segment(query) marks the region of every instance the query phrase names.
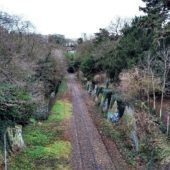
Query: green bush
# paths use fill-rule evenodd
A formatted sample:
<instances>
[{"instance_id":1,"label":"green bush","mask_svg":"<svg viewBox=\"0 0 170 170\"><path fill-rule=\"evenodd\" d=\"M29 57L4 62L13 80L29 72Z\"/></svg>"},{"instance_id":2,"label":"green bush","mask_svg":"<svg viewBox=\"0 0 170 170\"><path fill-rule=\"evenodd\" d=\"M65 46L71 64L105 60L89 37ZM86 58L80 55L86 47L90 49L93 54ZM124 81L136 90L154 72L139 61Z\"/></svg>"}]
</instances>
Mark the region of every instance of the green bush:
<instances>
[{"instance_id":1,"label":"green bush","mask_svg":"<svg viewBox=\"0 0 170 170\"><path fill-rule=\"evenodd\" d=\"M8 84L1 84L0 87L0 120L4 121L4 125L6 121L6 124L17 123L23 124L27 123L33 112L35 107L34 108L34 104L31 101L31 97L24 89L14 85Z\"/></svg>"},{"instance_id":2,"label":"green bush","mask_svg":"<svg viewBox=\"0 0 170 170\"><path fill-rule=\"evenodd\" d=\"M94 65L95 63L93 58L92 57L88 57L84 59L81 64L80 67L82 71L85 75L86 76L87 76L93 73L94 71Z\"/></svg>"}]
</instances>

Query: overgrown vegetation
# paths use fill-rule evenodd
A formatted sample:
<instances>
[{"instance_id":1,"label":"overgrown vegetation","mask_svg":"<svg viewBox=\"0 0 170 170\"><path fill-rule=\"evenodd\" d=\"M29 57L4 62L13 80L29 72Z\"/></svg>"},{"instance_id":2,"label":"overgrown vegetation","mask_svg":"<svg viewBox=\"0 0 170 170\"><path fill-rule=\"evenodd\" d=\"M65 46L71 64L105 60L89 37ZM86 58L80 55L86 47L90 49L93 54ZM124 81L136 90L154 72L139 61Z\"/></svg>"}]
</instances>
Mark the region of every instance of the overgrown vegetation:
<instances>
[{"instance_id":1,"label":"overgrown vegetation","mask_svg":"<svg viewBox=\"0 0 170 170\"><path fill-rule=\"evenodd\" d=\"M52 91L56 92L58 85L62 79L63 74L63 70L61 65L60 56L56 56L53 48L57 48L60 52L62 50L58 44L52 42L48 42L48 36L39 35L34 33L33 34L34 28L29 21L23 21L20 17L10 15L4 12L0 12L0 60L0 83L6 83L4 91L8 92L8 87L11 86L11 87L15 85L16 89L16 94L21 88L21 91L25 91L31 97L26 101L35 103L37 109L40 111L40 106L47 105L46 99L48 99ZM21 100L18 95L12 93L13 97L7 96L5 100L3 94L1 94L1 99L5 102L12 102L16 100ZM31 108L30 106L30 113L32 113ZM22 107L22 105L19 106Z\"/></svg>"},{"instance_id":2,"label":"overgrown vegetation","mask_svg":"<svg viewBox=\"0 0 170 170\"><path fill-rule=\"evenodd\" d=\"M102 29L97 33L95 33L95 37L82 43L78 47L78 58L81 62L81 68L85 75L92 74L101 71L107 72L108 76L112 79L117 80L119 79L119 74L122 70L126 69L131 68L137 65L143 69L146 69L147 66L142 63L147 59L147 55L149 52L151 56L157 56L156 60L160 62L160 64L164 61L159 58L164 58L163 52L169 51L169 24L167 14L168 16L168 6L164 5L164 1L146 1L146 7L139 8L147 14L144 16L135 17L131 22L129 22L119 19L116 23L112 23L109 29ZM155 77L155 73L156 75L156 70L153 71ZM158 69L158 66L154 69Z\"/></svg>"},{"instance_id":3,"label":"overgrown vegetation","mask_svg":"<svg viewBox=\"0 0 170 170\"><path fill-rule=\"evenodd\" d=\"M61 46L65 42L64 37L56 36L46 36L34 33L34 27L29 21L25 21L21 18L4 12L0 12L0 130L0 148L4 151L3 144L4 146L4 139L3 137L4 133L8 127L15 127L15 125L19 124L24 126L30 123L30 120L37 119L48 119L48 106L50 97L52 92L54 93L53 96L57 93L60 83L64 74L64 69L62 66L62 52L63 48ZM9 156L11 148L9 141L7 142L7 150ZM43 140L45 134L38 137ZM47 142L50 139L46 138ZM1 166L1 159L0 161L0 168ZM29 129L33 131L33 129Z\"/></svg>"},{"instance_id":4,"label":"overgrown vegetation","mask_svg":"<svg viewBox=\"0 0 170 170\"><path fill-rule=\"evenodd\" d=\"M23 131L25 142L27 147L24 151L20 153L15 156L11 157L10 162L9 169L16 170L24 169L25 170L38 169L40 170L45 169L43 170L50 169L58 169L65 170L63 169L69 170L70 168L69 160L70 162L71 145L67 138L65 138L64 133L64 126L63 121L70 118L70 117L72 113L72 107L70 103L70 102L65 99L59 99L61 100L56 100L56 101L52 109L48 118L48 120L41 122L37 122L39 121L32 120L32 124L29 125L24 128L24 133ZM63 92L59 91L59 92L63 94ZM59 89L63 89L63 87Z\"/></svg>"},{"instance_id":5,"label":"overgrown vegetation","mask_svg":"<svg viewBox=\"0 0 170 170\"><path fill-rule=\"evenodd\" d=\"M163 113L163 103L165 96L169 97L170 87L169 89L170 49L170 24L168 16L169 12L169 4L162 0L158 1L150 0L143 0L147 6L139 8L146 14L143 16L135 17L129 22L119 19L108 28L110 29L100 29L98 33L95 33L94 38L80 43L77 49L76 59L80 61L80 69L88 79L93 81L96 74L100 76L103 72L107 74L107 78L115 85L120 86L118 90L122 92L126 101L138 100L147 101L145 106L149 107L152 106L152 110L158 113L161 120L165 118L167 113ZM161 102L159 108L155 106L157 101Z\"/></svg>"}]
</instances>

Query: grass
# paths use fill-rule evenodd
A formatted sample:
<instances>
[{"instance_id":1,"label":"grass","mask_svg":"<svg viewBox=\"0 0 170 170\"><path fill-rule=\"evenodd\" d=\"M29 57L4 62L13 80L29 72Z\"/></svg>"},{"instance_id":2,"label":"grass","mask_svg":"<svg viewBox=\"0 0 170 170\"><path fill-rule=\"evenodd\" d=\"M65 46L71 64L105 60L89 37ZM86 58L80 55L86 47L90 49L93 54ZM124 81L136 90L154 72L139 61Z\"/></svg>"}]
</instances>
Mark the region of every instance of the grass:
<instances>
[{"instance_id":1,"label":"grass","mask_svg":"<svg viewBox=\"0 0 170 170\"><path fill-rule=\"evenodd\" d=\"M59 88L58 93L59 96L62 96L63 94L67 89L67 82L66 78L64 78Z\"/></svg>"},{"instance_id":2,"label":"grass","mask_svg":"<svg viewBox=\"0 0 170 170\"><path fill-rule=\"evenodd\" d=\"M30 148L27 150L26 150L28 157L32 159L32 160L39 159L59 159L61 158L68 159L69 157L71 147L69 142L65 141L57 141L49 145L45 146L37 146Z\"/></svg>"},{"instance_id":3,"label":"grass","mask_svg":"<svg viewBox=\"0 0 170 170\"><path fill-rule=\"evenodd\" d=\"M61 170L69 170L70 168L69 162L71 150L71 145L69 141L64 136L64 128L63 121L70 118L72 111L72 107L70 101L60 99L56 101L49 115L48 120L41 122L37 122L33 119L31 124L23 128L23 136L26 146L25 150L10 158L8 170L50 170L54 169ZM63 82L60 88L60 94L63 94L66 89L67 89L66 82Z\"/></svg>"},{"instance_id":4,"label":"grass","mask_svg":"<svg viewBox=\"0 0 170 170\"><path fill-rule=\"evenodd\" d=\"M54 121L52 120L57 121L61 121L65 119L70 118L71 114L71 108L72 110L71 105L69 102L70 101L64 100L60 100L56 102L51 111L52 114L49 116L49 121Z\"/></svg>"},{"instance_id":5,"label":"grass","mask_svg":"<svg viewBox=\"0 0 170 170\"><path fill-rule=\"evenodd\" d=\"M27 146L32 145L44 145L48 143L49 143L50 138L49 137L48 133L46 133L43 129L38 127L32 128L32 126L28 126L25 130L24 128L24 138L26 142L27 140Z\"/></svg>"}]
</instances>

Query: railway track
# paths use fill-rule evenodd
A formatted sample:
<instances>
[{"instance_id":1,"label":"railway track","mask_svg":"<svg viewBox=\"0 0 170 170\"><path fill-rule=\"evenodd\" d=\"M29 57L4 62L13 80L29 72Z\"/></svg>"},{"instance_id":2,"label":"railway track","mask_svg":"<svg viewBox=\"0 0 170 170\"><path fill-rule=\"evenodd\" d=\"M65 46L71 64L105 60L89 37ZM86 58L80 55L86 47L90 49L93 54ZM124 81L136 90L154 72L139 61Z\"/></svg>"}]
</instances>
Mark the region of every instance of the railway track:
<instances>
[{"instance_id":1,"label":"railway track","mask_svg":"<svg viewBox=\"0 0 170 170\"><path fill-rule=\"evenodd\" d=\"M73 163L74 161L73 169L76 170L115 170L115 168L110 158L100 137L89 116L87 108L84 102L83 93L82 93L80 88L77 84L74 78L75 77L70 77L69 82L69 89L72 94L73 112L72 127L73 137L72 135L73 141Z\"/></svg>"}]
</instances>

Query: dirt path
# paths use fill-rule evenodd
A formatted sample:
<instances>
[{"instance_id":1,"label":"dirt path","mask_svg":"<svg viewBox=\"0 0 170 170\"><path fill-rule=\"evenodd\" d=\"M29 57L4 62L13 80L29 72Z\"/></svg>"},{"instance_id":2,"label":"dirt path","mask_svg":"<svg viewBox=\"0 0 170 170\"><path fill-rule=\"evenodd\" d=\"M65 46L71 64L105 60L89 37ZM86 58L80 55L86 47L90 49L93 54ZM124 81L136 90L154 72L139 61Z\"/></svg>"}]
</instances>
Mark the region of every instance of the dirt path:
<instances>
[{"instance_id":1,"label":"dirt path","mask_svg":"<svg viewBox=\"0 0 170 170\"><path fill-rule=\"evenodd\" d=\"M85 104L85 99L83 95L82 89L77 81L75 80L74 75L69 75L68 86L71 93L73 106L73 114L70 131L72 132L72 139L73 151L72 157L73 169L76 170L114 170L116 169L104 145L100 136L89 115L88 114L87 106Z\"/></svg>"}]
</instances>

